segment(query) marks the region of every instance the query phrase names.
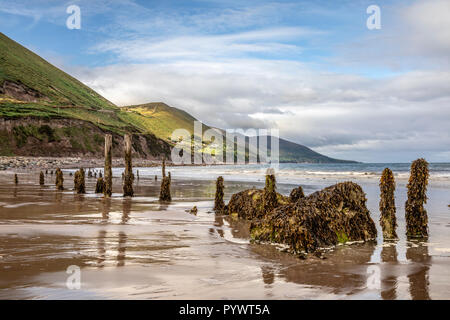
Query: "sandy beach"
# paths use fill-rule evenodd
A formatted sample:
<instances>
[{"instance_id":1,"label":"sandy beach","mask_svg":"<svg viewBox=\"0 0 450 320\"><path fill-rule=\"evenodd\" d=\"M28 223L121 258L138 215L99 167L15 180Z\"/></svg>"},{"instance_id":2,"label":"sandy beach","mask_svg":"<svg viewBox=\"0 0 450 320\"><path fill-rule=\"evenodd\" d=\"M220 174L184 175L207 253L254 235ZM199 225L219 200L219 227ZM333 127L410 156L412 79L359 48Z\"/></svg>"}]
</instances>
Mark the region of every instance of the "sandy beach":
<instances>
[{"instance_id":1,"label":"sandy beach","mask_svg":"<svg viewBox=\"0 0 450 320\"><path fill-rule=\"evenodd\" d=\"M355 179L363 188L367 195L367 205L378 228L377 242L337 246L322 258L311 256L304 260L283 251L279 246L250 243L248 222L212 213L215 186L213 179L204 179L228 168L210 168L182 167L172 168L172 203L166 204L158 202L160 182L160 167L140 169L141 177L135 184L135 198L123 198L121 192L121 169L114 169L113 198L107 199L93 193L96 179L87 177L87 195L76 195L72 190L73 182L68 173L74 170L64 169L66 191L55 191L54 176L47 175L44 188L38 185L38 170L30 169L19 174L19 185L14 185L11 170L0 172L0 299L7 299L227 299L450 299L450 260L449 209L450 189L441 184L429 188L428 208L430 236L426 242L407 241L405 234L404 203L406 199L406 190L400 181L396 197L399 241L384 244L379 225L378 198L379 192L376 180ZM336 178L309 180L294 184L284 182L281 172L277 191L287 195L293 187L301 184L307 194L334 183ZM234 193L252 187L262 187L264 183L242 173L242 180L225 178L225 201ZM69 290L66 286L67 268L73 265L81 267L81 289ZM198 207L197 216L188 212L194 205ZM369 284L375 274L375 286ZM159 181L153 180L156 173Z\"/></svg>"}]
</instances>

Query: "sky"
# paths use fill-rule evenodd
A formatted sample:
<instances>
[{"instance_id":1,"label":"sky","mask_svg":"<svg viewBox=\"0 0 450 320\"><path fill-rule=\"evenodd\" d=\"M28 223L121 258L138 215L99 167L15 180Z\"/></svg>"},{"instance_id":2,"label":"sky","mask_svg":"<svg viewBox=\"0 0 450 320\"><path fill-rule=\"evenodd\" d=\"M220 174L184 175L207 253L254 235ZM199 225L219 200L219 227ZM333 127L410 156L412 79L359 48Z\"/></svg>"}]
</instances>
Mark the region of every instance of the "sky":
<instances>
[{"instance_id":1,"label":"sky","mask_svg":"<svg viewBox=\"0 0 450 320\"><path fill-rule=\"evenodd\" d=\"M332 157L369 162L408 162L421 157L433 162L450 162L450 0L411 0L257 1L253 0L171 1L104 0L68 1L0 0L0 31L80 80L119 106L160 101L187 111L206 124L222 128L279 128L281 137L310 147L314 150ZM71 4L80 7L81 29L68 29L66 22L71 14L65 11ZM370 4L380 7L380 29L369 29L366 22L373 12L366 13Z\"/></svg>"}]
</instances>

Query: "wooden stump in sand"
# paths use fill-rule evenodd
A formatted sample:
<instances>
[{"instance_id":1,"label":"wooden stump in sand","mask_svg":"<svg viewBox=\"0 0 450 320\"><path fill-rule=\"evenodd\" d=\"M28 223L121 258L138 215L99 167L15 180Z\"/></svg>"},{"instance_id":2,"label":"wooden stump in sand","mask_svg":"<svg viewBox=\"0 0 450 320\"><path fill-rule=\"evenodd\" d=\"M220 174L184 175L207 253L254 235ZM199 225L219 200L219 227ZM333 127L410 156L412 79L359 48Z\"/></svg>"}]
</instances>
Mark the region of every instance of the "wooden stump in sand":
<instances>
[{"instance_id":1,"label":"wooden stump in sand","mask_svg":"<svg viewBox=\"0 0 450 320\"><path fill-rule=\"evenodd\" d=\"M103 193L104 191L104 182L103 177L102 179L101 177L97 179L96 187L95 189L95 193Z\"/></svg>"},{"instance_id":2,"label":"wooden stump in sand","mask_svg":"<svg viewBox=\"0 0 450 320\"><path fill-rule=\"evenodd\" d=\"M225 204L223 199L224 195L224 180L222 176L217 177L216 186L215 198L214 207L214 211L219 214L222 213L225 207Z\"/></svg>"},{"instance_id":3,"label":"wooden stump in sand","mask_svg":"<svg viewBox=\"0 0 450 320\"><path fill-rule=\"evenodd\" d=\"M397 239L396 229L397 225L396 220L396 211L394 194L395 190L395 182L393 172L389 168L385 168L382 173L380 181L380 201L379 205L380 213L380 224L382 228L383 232L383 239L388 240Z\"/></svg>"},{"instance_id":4,"label":"wooden stump in sand","mask_svg":"<svg viewBox=\"0 0 450 320\"><path fill-rule=\"evenodd\" d=\"M85 189L85 172L83 168L81 168L81 169L75 172L74 179L74 187L75 191L79 194L83 194L86 192Z\"/></svg>"},{"instance_id":5,"label":"wooden stump in sand","mask_svg":"<svg viewBox=\"0 0 450 320\"><path fill-rule=\"evenodd\" d=\"M39 181L40 186L43 186L45 183L45 179L44 174L41 170L40 174Z\"/></svg>"},{"instance_id":6,"label":"wooden stump in sand","mask_svg":"<svg viewBox=\"0 0 450 320\"><path fill-rule=\"evenodd\" d=\"M105 136L105 158L104 179L105 183L104 188L104 195L107 197L111 197L112 193L112 135L108 134L106 135Z\"/></svg>"},{"instance_id":7,"label":"wooden stump in sand","mask_svg":"<svg viewBox=\"0 0 450 320\"><path fill-rule=\"evenodd\" d=\"M124 137L125 149L124 151L125 163L124 179L123 184L123 195L124 197L128 196L132 197L134 194L133 188L133 184L132 161L132 152L131 135L127 133Z\"/></svg>"},{"instance_id":8,"label":"wooden stump in sand","mask_svg":"<svg viewBox=\"0 0 450 320\"><path fill-rule=\"evenodd\" d=\"M56 172L56 176L55 183L57 190L64 190L63 183L64 181L63 174L60 168L57 168Z\"/></svg>"},{"instance_id":9,"label":"wooden stump in sand","mask_svg":"<svg viewBox=\"0 0 450 320\"><path fill-rule=\"evenodd\" d=\"M408 237L419 238L428 237L428 220L427 213L423 205L427 202L427 197L426 195L429 173L427 160L421 158L413 162L411 166L411 171L409 181L407 185L407 194L408 198L405 204L407 231L406 233Z\"/></svg>"},{"instance_id":10,"label":"wooden stump in sand","mask_svg":"<svg viewBox=\"0 0 450 320\"><path fill-rule=\"evenodd\" d=\"M264 191L263 196L263 204L265 212L269 212L273 209L278 206L278 202L276 190L276 182L275 175L273 170L268 170L267 174L266 175L266 179Z\"/></svg>"}]
</instances>

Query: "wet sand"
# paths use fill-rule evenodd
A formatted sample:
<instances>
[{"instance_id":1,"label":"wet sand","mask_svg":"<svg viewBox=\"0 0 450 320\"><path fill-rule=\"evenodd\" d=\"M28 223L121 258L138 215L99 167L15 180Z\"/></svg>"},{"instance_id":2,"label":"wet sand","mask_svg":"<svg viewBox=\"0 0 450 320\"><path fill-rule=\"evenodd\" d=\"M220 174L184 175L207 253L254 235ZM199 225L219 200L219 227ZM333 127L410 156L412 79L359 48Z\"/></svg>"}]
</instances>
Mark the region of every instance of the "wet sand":
<instances>
[{"instance_id":1,"label":"wet sand","mask_svg":"<svg viewBox=\"0 0 450 320\"><path fill-rule=\"evenodd\" d=\"M450 299L450 188L430 187L428 206L430 237L426 242L410 242L405 239L404 203L407 189L400 185L396 194L399 242L383 244L378 222L378 186L373 183L361 183L367 195L369 208L378 227L379 235L377 242L339 246L325 255L325 260L313 256L303 260L284 252L275 246L249 243L248 222L213 215L212 211L215 186L214 182L182 178L173 173L172 190L173 201L169 204L158 203L160 180L141 178L135 185L135 198L122 199L120 178L114 178L113 196L110 200L94 194L95 178L87 179L87 195L76 195L70 190L74 185L66 170L64 174L66 191L55 191L54 176L47 175L45 187L38 186L38 172L19 173L19 186L14 186L11 172L0 172L0 299L339 299ZM81 290L69 290L66 286L67 268L72 265L81 267ZM232 193L254 186L261 187L262 183L225 181L225 199L229 199ZM335 182L326 180L302 185L308 194ZM279 184L279 191L287 195L294 185ZM197 217L185 211L195 205L199 208Z\"/></svg>"}]
</instances>

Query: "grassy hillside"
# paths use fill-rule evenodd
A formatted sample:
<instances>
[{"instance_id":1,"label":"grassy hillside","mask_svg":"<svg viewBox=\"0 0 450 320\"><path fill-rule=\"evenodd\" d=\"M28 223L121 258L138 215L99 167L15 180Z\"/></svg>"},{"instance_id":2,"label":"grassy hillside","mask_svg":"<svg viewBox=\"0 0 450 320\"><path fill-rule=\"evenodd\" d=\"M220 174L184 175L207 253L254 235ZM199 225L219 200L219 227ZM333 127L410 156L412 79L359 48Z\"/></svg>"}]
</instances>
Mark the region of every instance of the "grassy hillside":
<instances>
[{"instance_id":1,"label":"grassy hillside","mask_svg":"<svg viewBox=\"0 0 450 320\"><path fill-rule=\"evenodd\" d=\"M37 101L46 105L61 106L82 106L91 109L105 109L116 110L116 106L79 81L52 65L40 57L4 35L0 32L0 86L3 86L5 81L22 84L38 93Z\"/></svg>"},{"instance_id":2,"label":"grassy hillside","mask_svg":"<svg viewBox=\"0 0 450 320\"><path fill-rule=\"evenodd\" d=\"M163 103L150 103L119 108L82 83L9 38L0 32L0 155L82 155L101 156L103 146L103 133L113 133L117 144L121 141L124 133L134 133L133 147L142 157L169 154L170 146L174 144L170 139L172 133L175 129L184 128L193 134L195 118L183 110L171 107ZM280 161L288 162L341 162L319 154L306 147L280 139ZM211 128L203 124L203 131ZM203 147L206 151L209 147L204 143Z\"/></svg>"},{"instance_id":3,"label":"grassy hillside","mask_svg":"<svg viewBox=\"0 0 450 320\"><path fill-rule=\"evenodd\" d=\"M170 145L165 141L157 138L150 132L134 125L130 122L126 121L128 113L107 100L82 83L9 38L0 32L0 135L1 139L0 148L0 155L84 155L97 156L102 154L104 132L113 134L115 143L121 143L123 134L127 132L136 134L136 138L133 144L135 150L143 156L155 156L169 153Z\"/></svg>"},{"instance_id":4,"label":"grassy hillside","mask_svg":"<svg viewBox=\"0 0 450 320\"><path fill-rule=\"evenodd\" d=\"M169 106L161 102L156 102L152 103L122 107L122 111L120 114L121 119L131 124L145 132L150 132L154 134L159 138L169 140L173 131L179 128L187 129L192 134L194 131L194 122L196 119L185 111ZM203 130L209 129L210 127L203 125Z\"/></svg>"}]
</instances>

